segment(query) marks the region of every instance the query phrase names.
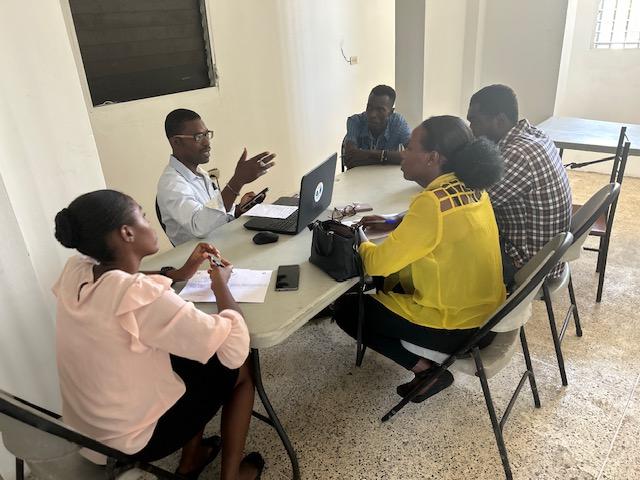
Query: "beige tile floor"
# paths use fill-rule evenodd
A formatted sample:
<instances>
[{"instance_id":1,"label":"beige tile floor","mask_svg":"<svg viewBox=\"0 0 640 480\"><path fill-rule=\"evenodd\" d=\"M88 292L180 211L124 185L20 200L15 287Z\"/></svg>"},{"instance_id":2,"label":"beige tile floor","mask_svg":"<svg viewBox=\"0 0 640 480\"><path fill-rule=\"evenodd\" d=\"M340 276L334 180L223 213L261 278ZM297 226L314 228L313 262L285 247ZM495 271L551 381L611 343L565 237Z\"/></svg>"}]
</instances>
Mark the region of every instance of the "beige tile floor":
<instances>
[{"instance_id":1,"label":"beige tile floor","mask_svg":"<svg viewBox=\"0 0 640 480\"><path fill-rule=\"evenodd\" d=\"M504 476L479 383L475 378L458 376L452 387L421 405L409 405L392 421L382 425L380 418L398 400L394 386L410 377L405 370L369 350L362 368L354 368L354 343L328 320L306 325L284 343L262 352L263 376L268 393L297 450L303 479L496 479ZM588 252L573 266L574 281L584 332L583 338L577 338L571 326L563 345L570 386L561 386L544 306L537 303L527 331L543 408L535 409L527 386L523 390L504 432L515 479L640 479L640 415L640 305L639 244L634 234L639 231L640 179L627 178L625 182L616 218L603 300L598 306L594 301L596 288L595 254ZM286 454L274 431L257 420L252 422L247 449L260 451L267 461L264 480L290 478L291 470ZM508 367L489 382L500 412L504 408L523 365L523 356L517 353ZM602 175L570 172L576 202L582 202L608 180ZM200 478L218 478L218 461ZM555 302L558 314L567 307L567 298ZM175 467L176 455L159 462L164 466ZM217 419L208 426L209 434L218 431Z\"/></svg>"}]
</instances>

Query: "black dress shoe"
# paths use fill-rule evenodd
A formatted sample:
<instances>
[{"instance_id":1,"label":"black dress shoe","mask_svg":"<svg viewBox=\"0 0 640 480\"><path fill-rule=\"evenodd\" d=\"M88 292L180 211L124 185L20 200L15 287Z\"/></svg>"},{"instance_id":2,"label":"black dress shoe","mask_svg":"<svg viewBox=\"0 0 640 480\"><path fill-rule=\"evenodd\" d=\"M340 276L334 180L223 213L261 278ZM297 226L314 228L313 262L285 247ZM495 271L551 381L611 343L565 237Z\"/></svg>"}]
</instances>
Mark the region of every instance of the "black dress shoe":
<instances>
[{"instance_id":1,"label":"black dress shoe","mask_svg":"<svg viewBox=\"0 0 640 480\"><path fill-rule=\"evenodd\" d=\"M412 400L413 403L420 403L448 387L453 383L454 379L453 375L446 369L444 372L440 374L435 384L433 385L424 393L416 395ZM434 376L438 369L438 367L433 367L417 374L415 379L410 382L400 385L396 389L399 396L406 397L415 386L420 382Z\"/></svg>"},{"instance_id":2,"label":"black dress shoe","mask_svg":"<svg viewBox=\"0 0 640 480\"><path fill-rule=\"evenodd\" d=\"M213 436L209 437L202 440L202 445L212 448L211 452L201 467L185 474L180 474L176 469L176 473L180 475L184 478L188 480L197 480L206 467L214 461L220 451L221 447L221 437L216 435Z\"/></svg>"},{"instance_id":3,"label":"black dress shoe","mask_svg":"<svg viewBox=\"0 0 640 480\"><path fill-rule=\"evenodd\" d=\"M256 452L252 452L246 455L242 461L243 462L255 467L257 472L256 480L260 480L263 471L265 466L265 462L263 458L260 453Z\"/></svg>"}]
</instances>

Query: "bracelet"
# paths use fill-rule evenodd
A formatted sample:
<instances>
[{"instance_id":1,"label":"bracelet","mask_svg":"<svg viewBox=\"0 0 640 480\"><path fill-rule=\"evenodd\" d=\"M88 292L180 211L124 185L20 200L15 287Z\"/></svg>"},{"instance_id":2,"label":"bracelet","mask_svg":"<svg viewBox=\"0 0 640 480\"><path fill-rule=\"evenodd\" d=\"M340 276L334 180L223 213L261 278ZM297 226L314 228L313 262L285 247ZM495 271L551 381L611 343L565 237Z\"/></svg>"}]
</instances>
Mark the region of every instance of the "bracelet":
<instances>
[{"instance_id":1,"label":"bracelet","mask_svg":"<svg viewBox=\"0 0 640 480\"><path fill-rule=\"evenodd\" d=\"M175 267L169 266L165 266L161 268L159 272L161 276L162 275L168 277L168 273L172 271L176 270Z\"/></svg>"},{"instance_id":2,"label":"bracelet","mask_svg":"<svg viewBox=\"0 0 640 480\"><path fill-rule=\"evenodd\" d=\"M237 196L241 195L240 194L239 192L234 190L230 185L230 183L227 183L225 187L226 188L228 188L231 192Z\"/></svg>"}]
</instances>

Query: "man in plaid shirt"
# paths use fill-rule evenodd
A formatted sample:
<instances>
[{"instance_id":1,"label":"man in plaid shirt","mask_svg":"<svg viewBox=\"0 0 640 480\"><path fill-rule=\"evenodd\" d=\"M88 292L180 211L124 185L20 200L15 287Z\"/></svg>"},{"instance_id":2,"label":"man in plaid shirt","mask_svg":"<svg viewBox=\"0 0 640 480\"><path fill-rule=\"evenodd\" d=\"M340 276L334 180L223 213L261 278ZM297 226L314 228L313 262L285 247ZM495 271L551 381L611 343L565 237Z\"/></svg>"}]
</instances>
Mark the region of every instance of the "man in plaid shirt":
<instances>
[{"instance_id":1,"label":"man in plaid shirt","mask_svg":"<svg viewBox=\"0 0 640 480\"><path fill-rule=\"evenodd\" d=\"M488 190L495 214L503 245L503 264L505 284L509 285L513 279L513 275L551 239L559 233L569 231L570 227L572 206L571 189L557 149L549 137L525 119L518 121L518 107L516 95L511 88L503 85L491 85L480 90L471 97L467 118L475 136L484 136L497 143L505 160L504 178ZM560 265L550 274L555 277L563 271Z\"/></svg>"}]
</instances>

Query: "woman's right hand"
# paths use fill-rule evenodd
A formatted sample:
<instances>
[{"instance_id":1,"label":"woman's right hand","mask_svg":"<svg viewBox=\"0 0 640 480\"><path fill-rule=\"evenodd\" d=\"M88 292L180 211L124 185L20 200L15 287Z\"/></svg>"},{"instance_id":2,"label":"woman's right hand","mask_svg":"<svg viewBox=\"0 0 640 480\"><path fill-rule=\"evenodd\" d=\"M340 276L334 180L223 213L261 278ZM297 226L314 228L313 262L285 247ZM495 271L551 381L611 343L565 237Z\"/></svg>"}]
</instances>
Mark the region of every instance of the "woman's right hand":
<instances>
[{"instance_id":1,"label":"woman's right hand","mask_svg":"<svg viewBox=\"0 0 640 480\"><path fill-rule=\"evenodd\" d=\"M220 254L217 248L210 244L201 242L195 248L183 266L175 271L173 278L176 281L180 281L187 280L193 277L198 270L200 266L211 254L219 256Z\"/></svg>"},{"instance_id":2,"label":"woman's right hand","mask_svg":"<svg viewBox=\"0 0 640 480\"><path fill-rule=\"evenodd\" d=\"M211 285L212 291L218 287L227 285L232 274L233 266L227 259L221 258L222 267L217 266L212 264L210 269L208 271L211 281Z\"/></svg>"},{"instance_id":3,"label":"woman's right hand","mask_svg":"<svg viewBox=\"0 0 640 480\"><path fill-rule=\"evenodd\" d=\"M210 270L208 271L211 279L211 288L216 298L216 303L218 308L218 312L228 309L230 309L242 314L241 310L231 293L227 285L230 279L232 273L233 267L230 262L225 259L221 258L221 262L223 266L212 265Z\"/></svg>"},{"instance_id":4,"label":"woman's right hand","mask_svg":"<svg viewBox=\"0 0 640 480\"><path fill-rule=\"evenodd\" d=\"M365 231L376 232L388 232L392 231L397 227L400 222L400 220L394 217L386 217L378 215L368 215L370 216L365 216L360 220L359 224Z\"/></svg>"}]
</instances>

